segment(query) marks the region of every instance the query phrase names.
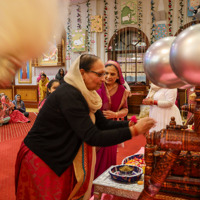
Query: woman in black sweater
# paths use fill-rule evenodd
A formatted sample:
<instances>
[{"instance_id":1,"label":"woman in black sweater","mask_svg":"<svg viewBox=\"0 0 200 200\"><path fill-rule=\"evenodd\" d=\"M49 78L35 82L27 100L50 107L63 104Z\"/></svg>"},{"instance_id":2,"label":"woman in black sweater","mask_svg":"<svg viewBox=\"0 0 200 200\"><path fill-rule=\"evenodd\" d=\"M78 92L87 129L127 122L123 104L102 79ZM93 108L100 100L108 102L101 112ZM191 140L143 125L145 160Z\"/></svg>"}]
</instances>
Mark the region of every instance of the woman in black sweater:
<instances>
[{"instance_id":1,"label":"woman in black sweater","mask_svg":"<svg viewBox=\"0 0 200 200\"><path fill-rule=\"evenodd\" d=\"M102 104L100 96L95 92L105 80L104 76L105 70L103 62L95 55L84 54L78 57L73 63L64 79L65 83L59 86L56 91L51 94L40 111L32 128L24 140L19 151L16 163L16 199L29 199L33 200L48 199L56 199L61 200L82 198L87 200L90 198L96 154L94 146L108 146L117 144L127 140L139 134L145 134L156 122L150 118L142 118L134 127L127 121L112 121L105 118L100 110Z\"/></svg>"}]
</instances>

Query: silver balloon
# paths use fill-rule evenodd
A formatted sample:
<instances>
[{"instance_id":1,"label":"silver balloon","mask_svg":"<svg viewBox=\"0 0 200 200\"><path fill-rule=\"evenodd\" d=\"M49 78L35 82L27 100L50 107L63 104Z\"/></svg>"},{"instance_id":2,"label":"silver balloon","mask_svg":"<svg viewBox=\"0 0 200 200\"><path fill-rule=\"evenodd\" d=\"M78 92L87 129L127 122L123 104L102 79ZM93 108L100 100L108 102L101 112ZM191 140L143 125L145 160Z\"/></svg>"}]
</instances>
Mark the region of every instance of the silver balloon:
<instances>
[{"instance_id":1,"label":"silver balloon","mask_svg":"<svg viewBox=\"0 0 200 200\"><path fill-rule=\"evenodd\" d=\"M144 59L144 70L146 75L148 79L156 85L161 87L168 88L177 88L182 86L186 84L179 78L176 75L173 71L170 65L170 57L169 59L170 53L170 49L171 45L175 38L176 37L165 37L155 42L150 46L145 54Z\"/></svg>"},{"instance_id":2,"label":"silver balloon","mask_svg":"<svg viewBox=\"0 0 200 200\"><path fill-rule=\"evenodd\" d=\"M172 69L179 78L188 83L192 85L200 85L200 25L198 24L199 25L194 25L186 29L179 34L172 44L170 52L170 63L172 67Z\"/></svg>"}]
</instances>

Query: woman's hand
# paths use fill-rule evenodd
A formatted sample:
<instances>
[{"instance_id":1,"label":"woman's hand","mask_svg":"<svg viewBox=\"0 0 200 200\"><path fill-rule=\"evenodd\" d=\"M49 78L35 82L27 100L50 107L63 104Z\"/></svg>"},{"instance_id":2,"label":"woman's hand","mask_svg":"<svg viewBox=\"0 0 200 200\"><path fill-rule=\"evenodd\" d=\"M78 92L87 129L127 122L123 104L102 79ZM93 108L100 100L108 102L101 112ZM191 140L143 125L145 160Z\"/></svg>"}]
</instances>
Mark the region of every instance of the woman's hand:
<instances>
[{"instance_id":1,"label":"woman's hand","mask_svg":"<svg viewBox=\"0 0 200 200\"><path fill-rule=\"evenodd\" d=\"M136 125L135 124L134 122L130 121L129 122L129 127L132 126Z\"/></svg>"},{"instance_id":2,"label":"woman's hand","mask_svg":"<svg viewBox=\"0 0 200 200\"><path fill-rule=\"evenodd\" d=\"M153 105L154 104L154 100L150 98L145 98L144 100L143 98L142 104L147 105Z\"/></svg>"},{"instance_id":3,"label":"woman's hand","mask_svg":"<svg viewBox=\"0 0 200 200\"><path fill-rule=\"evenodd\" d=\"M143 135L147 132L153 127L155 126L156 122L154 119L148 117L144 117L146 118L143 118L139 120L138 120L137 124L134 124L136 125L130 127L131 132L132 136Z\"/></svg>"},{"instance_id":4,"label":"woman's hand","mask_svg":"<svg viewBox=\"0 0 200 200\"><path fill-rule=\"evenodd\" d=\"M117 113L109 110L105 110L107 111L103 111L103 115L106 116L104 117L108 119L117 118Z\"/></svg>"},{"instance_id":5,"label":"woman's hand","mask_svg":"<svg viewBox=\"0 0 200 200\"><path fill-rule=\"evenodd\" d=\"M137 119L135 115L133 115L130 120L129 122L129 126L132 126L136 124L137 123Z\"/></svg>"}]
</instances>

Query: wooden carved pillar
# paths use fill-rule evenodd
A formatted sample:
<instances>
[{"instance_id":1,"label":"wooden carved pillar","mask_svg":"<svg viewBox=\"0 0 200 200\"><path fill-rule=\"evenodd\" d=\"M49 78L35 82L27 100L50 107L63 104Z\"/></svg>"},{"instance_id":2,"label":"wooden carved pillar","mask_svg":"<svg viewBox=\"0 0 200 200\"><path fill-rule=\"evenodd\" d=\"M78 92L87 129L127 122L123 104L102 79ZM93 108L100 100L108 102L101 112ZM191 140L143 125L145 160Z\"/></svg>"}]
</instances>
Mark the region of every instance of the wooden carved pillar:
<instances>
[{"instance_id":1,"label":"wooden carved pillar","mask_svg":"<svg viewBox=\"0 0 200 200\"><path fill-rule=\"evenodd\" d=\"M190 151L188 151L186 155L187 161L185 165L184 174L184 176L189 178L191 173L191 163L192 165L191 160L192 157Z\"/></svg>"},{"instance_id":2,"label":"wooden carved pillar","mask_svg":"<svg viewBox=\"0 0 200 200\"><path fill-rule=\"evenodd\" d=\"M149 180L153 172L154 165L153 167L154 159L154 152L156 148L156 146L151 145L147 144L145 147L145 165L146 163L145 171L145 175L144 179L145 183Z\"/></svg>"},{"instance_id":3,"label":"wooden carved pillar","mask_svg":"<svg viewBox=\"0 0 200 200\"><path fill-rule=\"evenodd\" d=\"M180 153L180 151L173 150L165 153L165 154L159 162L152 175L150 179L145 186L144 190L143 191L140 195L138 199L139 200L150 200L154 198L154 197L159 191L163 183L172 167L174 163L178 157Z\"/></svg>"},{"instance_id":4,"label":"wooden carved pillar","mask_svg":"<svg viewBox=\"0 0 200 200\"><path fill-rule=\"evenodd\" d=\"M196 86L195 88L196 98L196 107L194 113L194 131L199 134L200 137L200 86Z\"/></svg>"},{"instance_id":5,"label":"wooden carved pillar","mask_svg":"<svg viewBox=\"0 0 200 200\"><path fill-rule=\"evenodd\" d=\"M57 46L58 50L58 60L57 65L62 65L62 44L58 44Z\"/></svg>"},{"instance_id":6,"label":"wooden carved pillar","mask_svg":"<svg viewBox=\"0 0 200 200\"><path fill-rule=\"evenodd\" d=\"M184 180L189 179L191 173L192 157L190 151L200 152L200 86L196 86L195 90L196 94L196 105L190 105L186 108L194 113L194 131L190 131L186 130L187 126L177 125L173 116L170 123L165 129L160 130L162 131L149 133L147 137L147 148L147 154L149 150L148 146L155 146L167 152L165 154L158 163L152 174L149 179L149 174L151 174L150 170L153 165L150 161L152 159L147 160L147 165L150 169L147 169L147 177L145 183L144 189L140 196L138 200L152 200L156 195L159 191L162 185L166 179L176 160L178 160L181 150L188 151L186 155L187 163L184 169L184 175L183 173ZM184 181L176 184L177 189L181 189L183 186L188 188L188 186ZM171 187L170 183L166 182L165 183L164 187ZM194 187L190 189L195 191L199 190ZM188 189L188 194L190 191Z\"/></svg>"},{"instance_id":7,"label":"wooden carved pillar","mask_svg":"<svg viewBox=\"0 0 200 200\"><path fill-rule=\"evenodd\" d=\"M38 63L38 59L34 58L36 59L32 59L32 66L39 66Z\"/></svg>"}]
</instances>

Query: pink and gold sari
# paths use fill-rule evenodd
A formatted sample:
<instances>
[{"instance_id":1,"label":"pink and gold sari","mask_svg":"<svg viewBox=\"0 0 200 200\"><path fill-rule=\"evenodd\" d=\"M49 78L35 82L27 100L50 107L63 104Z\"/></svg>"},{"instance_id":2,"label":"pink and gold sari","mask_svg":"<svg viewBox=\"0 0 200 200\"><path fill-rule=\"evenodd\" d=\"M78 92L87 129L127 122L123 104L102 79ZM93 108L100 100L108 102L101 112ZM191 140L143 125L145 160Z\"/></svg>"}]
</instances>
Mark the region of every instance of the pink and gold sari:
<instances>
[{"instance_id":1,"label":"pink and gold sari","mask_svg":"<svg viewBox=\"0 0 200 200\"><path fill-rule=\"evenodd\" d=\"M127 91L123 85L125 81L122 75L121 69L119 64L117 62L113 61L109 61L104 65L110 64L114 65L118 71L119 76L118 83L118 88L115 94L111 96L110 95L106 87L106 86L105 82L97 92L100 96L102 100L102 105L101 110L110 110L116 112L123 108L128 108L127 104L127 100L129 92L130 91ZM95 179L112 165L116 165L117 149L117 145L112 145L114 146L105 147L101 147L97 152L96 164L95 169ZM120 120L118 119L112 119L115 120Z\"/></svg>"},{"instance_id":2,"label":"pink and gold sari","mask_svg":"<svg viewBox=\"0 0 200 200\"><path fill-rule=\"evenodd\" d=\"M7 110L11 119L10 119L9 123L16 123L20 122L21 123L25 123L31 121L26 117L25 117L23 113L22 113L18 110L11 110L14 108L14 104L11 101L7 102L5 97L4 95L1 99L1 100L3 104L4 109Z\"/></svg>"}]
</instances>

